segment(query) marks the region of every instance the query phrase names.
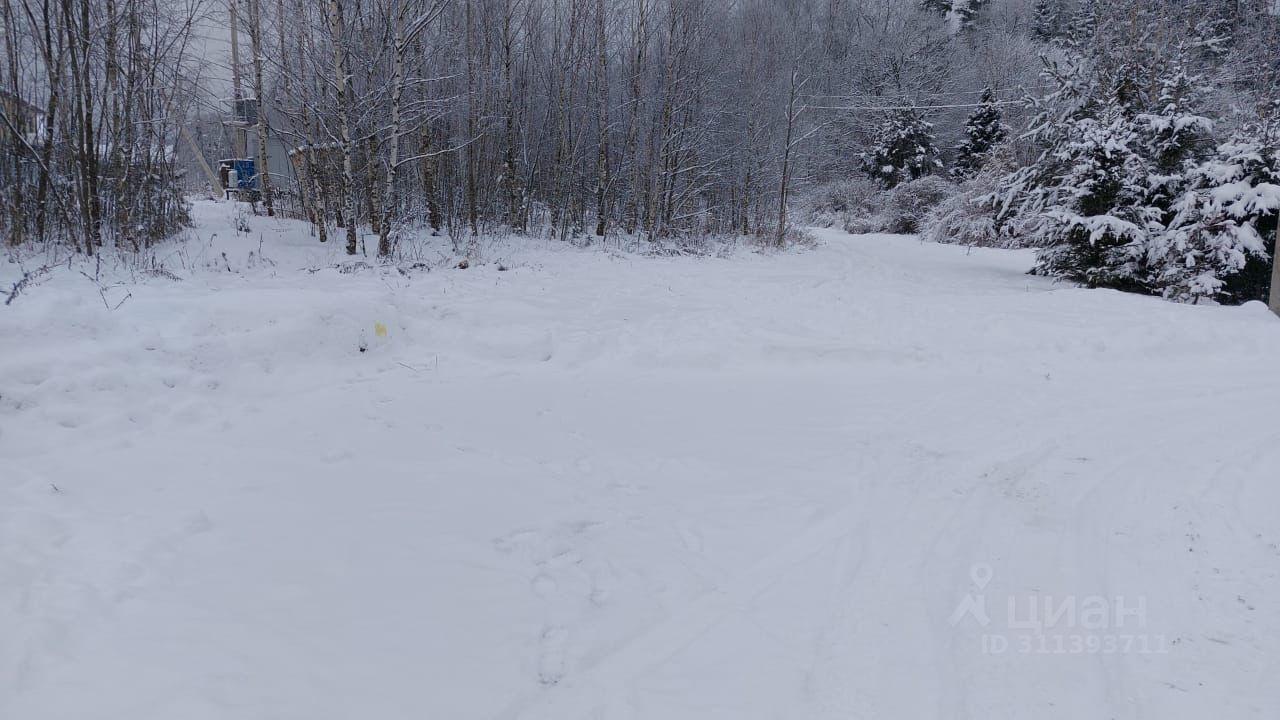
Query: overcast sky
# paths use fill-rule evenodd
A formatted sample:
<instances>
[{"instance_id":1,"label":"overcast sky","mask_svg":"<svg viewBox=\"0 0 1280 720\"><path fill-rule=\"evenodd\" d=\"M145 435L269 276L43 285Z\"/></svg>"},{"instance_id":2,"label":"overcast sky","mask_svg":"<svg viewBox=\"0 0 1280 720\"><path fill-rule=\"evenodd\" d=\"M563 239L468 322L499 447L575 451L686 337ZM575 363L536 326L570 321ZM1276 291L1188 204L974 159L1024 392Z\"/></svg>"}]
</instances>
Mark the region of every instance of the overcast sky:
<instances>
[{"instance_id":1,"label":"overcast sky","mask_svg":"<svg viewBox=\"0 0 1280 720\"><path fill-rule=\"evenodd\" d=\"M203 62L200 64L201 84L215 99L231 97L231 75L229 66L230 50L230 25L225 0L214 0L209 7L208 17L197 24L193 50ZM246 40L242 34L241 41Z\"/></svg>"}]
</instances>

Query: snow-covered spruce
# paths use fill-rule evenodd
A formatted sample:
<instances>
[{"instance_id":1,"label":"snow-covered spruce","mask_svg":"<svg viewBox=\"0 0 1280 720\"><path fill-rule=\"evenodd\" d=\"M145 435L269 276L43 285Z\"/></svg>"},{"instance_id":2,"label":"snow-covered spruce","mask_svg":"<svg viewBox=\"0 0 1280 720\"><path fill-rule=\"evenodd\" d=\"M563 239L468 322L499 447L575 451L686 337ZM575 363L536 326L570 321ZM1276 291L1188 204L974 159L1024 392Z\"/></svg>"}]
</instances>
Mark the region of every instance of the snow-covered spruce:
<instances>
[{"instance_id":1,"label":"snow-covered spruce","mask_svg":"<svg viewBox=\"0 0 1280 720\"><path fill-rule=\"evenodd\" d=\"M914 180L939 171L942 167L932 125L914 110L898 110L888 113L872 144L872 148L862 155L861 164L867 175L881 182L886 188L891 189L903 182Z\"/></svg>"},{"instance_id":2,"label":"snow-covered spruce","mask_svg":"<svg viewBox=\"0 0 1280 720\"><path fill-rule=\"evenodd\" d=\"M1261 298L1270 281L1271 268L1267 260L1276 250L1277 216L1280 212L1280 149L1264 138L1275 133L1257 132L1258 128L1220 146L1217 155L1194 169L1190 186L1174 205L1175 216L1166 232L1152 239L1150 254L1166 261L1160 265L1166 295L1178 300L1212 296L1236 303Z\"/></svg>"},{"instance_id":3,"label":"snow-covered spruce","mask_svg":"<svg viewBox=\"0 0 1280 720\"><path fill-rule=\"evenodd\" d=\"M1032 9L1033 13L1032 28L1032 35L1033 39L1046 43L1057 41L1064 29L1064 0L1033 0Z\"/></svg>"},{"instance_id":4,"label":"snow-covered spruce","mask_svg":"<svg viewBox=\"0 0 1280 720\"><path fill-rule=\"evenodd\" d=\"M953 173L959 177L969 176L980 170L996 147L1009 137L1009 128L1005 124L994 93L990 88L985 88L982 94L979 107L970 115L965 125L965 140L957 149L957 156Z\"/></svg>"},{"instance_id":5,"label":"snow-covered spruce","mask_svg":"<svg viewBox=\"0 0 1280 720\"><path fill-rule=\"evenodd\" d=\"M1261 299L1265 283L1245 281L1270 255L1264 234L1275 232L1265 224L1277 209L1268 185L1274 178L1274 150L1233 141L1213 150L1214 123L1203 113L1203 81L1189 71L1186 53L1167 59L1147 55L1138 63L1130 53L1124 62L1078 56L1048 66L1046 76L1057 88L1037 104L1041 110L1033 125L1033 137L1044 149L1038 161L1009 175L989 199L997 209L996 223L1040 250L1036 271L1089 285L1156 294L1180 301ZM1158 90L1149 97L1142 90L1154 81Z\"/></svg>"},{"instance_id":6,"label":"snow-covered spruce","mask_svg":"<svg viewBox=\"0 0 1280 720\"><path fill-rule=\"evenodd\" d=\"M922 0L921 5L924 9L941 15L946 21L951 31L956 32L973 29L976 25L981 11L989 0Z\"/></svg>"}]
</instances>

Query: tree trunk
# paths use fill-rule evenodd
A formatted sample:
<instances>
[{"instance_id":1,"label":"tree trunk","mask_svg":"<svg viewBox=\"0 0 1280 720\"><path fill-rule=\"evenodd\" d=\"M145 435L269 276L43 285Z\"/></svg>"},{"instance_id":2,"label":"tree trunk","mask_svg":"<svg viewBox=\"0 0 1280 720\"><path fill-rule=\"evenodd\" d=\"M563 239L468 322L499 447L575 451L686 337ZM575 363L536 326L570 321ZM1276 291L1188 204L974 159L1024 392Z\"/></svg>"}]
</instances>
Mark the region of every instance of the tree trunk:
<instances>
[{"instance_id":1,"label":"tree trunk","mask_svg":"<svg viewBox=\"0 0 1280 720\"><path fill-rule=\"evenodd\" d=\"M437 191L436 172L436 161L434 156L431 130L429 126L423 129L422 142L422 159L421 168L423 187L423 191L427 205L428 215L428 222L434 233L439 231L443 224L443 219Z\"/></svg>"},{"instance_id":2,"label":"tree trunk","mask_svg":"<svg viewBox=\"0 0 1280 720\"><path fill-rule=\"evenodd\" d=\"M1273 268L1272 268L1269 304L1272 311L1280 316L1280 231L1277 231L1277 240L1275 250L1273 253Z\"/></svg>"},{"instance_id":3,"label":"tree trunk","mask_svg":"<svg viewBox=\"0 0 1280 720\"><path fill-rule=\"evenodd\" d=\"M597 73L597 111L598 131L596 208L597 216L596 235L602 238L606 235L608 214L607 195L609 180L609 108L608 57L605 30L605 0L597 0L596 13Z\"/></svg>"},{"instance_id":4,"label":"tree trunk","mask_svg":"<svg viewBox=\"0 0 1280 720\"><path fill-rule=\"evenodd\" d=\"M348 255L356 255L358 248L353 155L354 151L351 131L352 95L348 65L347 40L345 36L344 15L342 0L329 0L330 21L335 55L335 78L337 90L343 163L343 200L346 229L346 251Z\"/></svg>"},{"instance_id":5,"label":"tree trunk","mask_svg":"<svg viewBox=\"0 0 1280 720\"><path fill-rule=\"evenodd\" d=\"M465 42L467 97L467 140L465 178L465 199L468 226L472 237L470 243L475 244L475 237L478 233L478 189L477 185L478 163L478 129L479 125L477 87L478 80L476 31L474 13L474 0L465 0Z\"/></svg>"},{"instance_id":6,"label":"tree trunk","mask_svg":"<svg viewBox=\"0 0 1280 720\"><path fill-rule=\"evenodd\" d=\"M516 128L516 116L514 65L514 47L513 15L516 5L510 0L504 0L502 26L503 99L505 125L502 175L507 197L506 217L507 225L516 232L523 232L525 228L525 216L521 182L518 170L518 136Z\"/></svg>"},{"instance_id":7,"label":"tree trunk","mask_svg":"<svg viewBox=\"0 0 1280 720\"><path fill-rule=\"evenodd\" d=\"M394 45L390 135L389 142L389 158L382 198L382 215L379 226L378 256L382 258L390 256L391 252L390 233L394 203L395 182L400 161L401 106L404 88L404 58L406 47L404 32L405 10L405 0L396 0L396 10L392 19L394 26Z\"/></svg>"},{"instance_id":8,"label":"tree trunk","mask_svg":"<svg viewBox=\"0 0 1280 720\"><path fill-rule=\"evenodd\" d=\"M15 246L22 244L25 227L22 186L22 168L20 148L24 146L24 139L19 135L26 130L20 120L12 124L11 132L13 136L11 155L12 186L9 195L10 210L8 214L9 242ZM6 60L9 67L9 91L17 102L21 102L21 86L19 78L17 35L11 0L5 0L3 8Z\"/></svg>"},{"instance_id":9,"label":"tree trunk","mask_svg":"<svg viewBox=\"0 0 1280 720\"><path fill-rule=\"evenodd\" d=\"M648 41L648 0L637 0L637 16L633 39L635 54L631 69L630 86L630 110L624 153L625 161L631 163L632 185L626 205L627 209L625 215L626 229L628 233L635 232L640 222L641 209L640 201L643 176L639 145L639 129L643 98L642 91L642 79L647 68L646 59Z\"/></svg>"},{"instance_id":10,"label":"tree trunk","mask_svg":"<svg viewBox=\"0 0 1280 720\"><path fill-rule=\"evenodd\" d=\"M787 206L790 176L790 165L794 128L797 117L796 111L797 89L797 69L793 66L790 75L784 144L779 187L778 221L775 237L775 244L780 247L784 244L786 235L787 217Z\"/></svg>"}]
</instances>

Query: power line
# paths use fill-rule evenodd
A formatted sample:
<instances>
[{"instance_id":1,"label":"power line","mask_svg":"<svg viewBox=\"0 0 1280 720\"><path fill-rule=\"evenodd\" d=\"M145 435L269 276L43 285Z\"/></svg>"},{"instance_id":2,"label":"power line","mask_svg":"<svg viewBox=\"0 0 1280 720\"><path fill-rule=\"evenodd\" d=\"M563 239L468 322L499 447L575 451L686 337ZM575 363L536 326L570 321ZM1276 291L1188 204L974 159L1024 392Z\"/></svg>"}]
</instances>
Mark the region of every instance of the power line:
<instances>
[{"instance_id":1,"label":"power line","mask_svg":"<svg viewBox=\"0 0 1280 720\"><path fill-rule=\"evenodd\" d=\"M1023 86L1000 88L989 88L980 90L954 91L922 92L917 95L934 98L957 95L977 95L985 93L989 90L995 95L1011 92L1025 92L1029 90L1047 90L1052 89L1056 86L1045 85L1031 87ZM828 98L907 98L918 94L909 92L902 92L898 93L884 93L876 95L869 95L865 93L857 94L812 94L808 97Z\"/></svg>"},{"instance_id":2,"label":"power line","mask_svg":"<svg viewBox=\"0 0 1280 720\"><path fill-rule=\"evenodd\" d=\"M832 106L810 105L806 107L810 109L879 112L915 110L931 110L977 108L990 106L1019 105L1023 104L1023 100L1008 100L988 103L933 105L876 106Z\"/></svg>"}]
</instances>

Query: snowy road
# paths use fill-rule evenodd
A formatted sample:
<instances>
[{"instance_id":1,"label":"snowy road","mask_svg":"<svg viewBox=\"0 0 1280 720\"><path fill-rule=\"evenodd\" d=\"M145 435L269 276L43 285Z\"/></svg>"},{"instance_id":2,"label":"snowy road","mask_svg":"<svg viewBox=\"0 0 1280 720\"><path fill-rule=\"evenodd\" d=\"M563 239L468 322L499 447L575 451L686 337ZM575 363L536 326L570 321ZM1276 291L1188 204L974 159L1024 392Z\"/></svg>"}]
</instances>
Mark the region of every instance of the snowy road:
<instances>
[{"instance_id":1,"label":"snowy road","mask_svg":"<svg viewBox=\"0 0 1280 720\"><path fill-rule=\"evenodd\" d=\"M528 245L500 251L504 264L413 274L322 270L329 258L288 223L254 219L254 238L231 239L225 205L199 205L200 239L181 252L187 279L108 288L106 304L86 278L67 272L0 311L0 717L16 720L661 719L883 719L1278 718L1280 710L1280 428L1273 419L1280 404L1280 323L1263 308L1188 307L1111 292L1073 289L1024 275L1031 256L822 231L818 250L780 256L656 259Z\"/></svg>"}]
</instances>

